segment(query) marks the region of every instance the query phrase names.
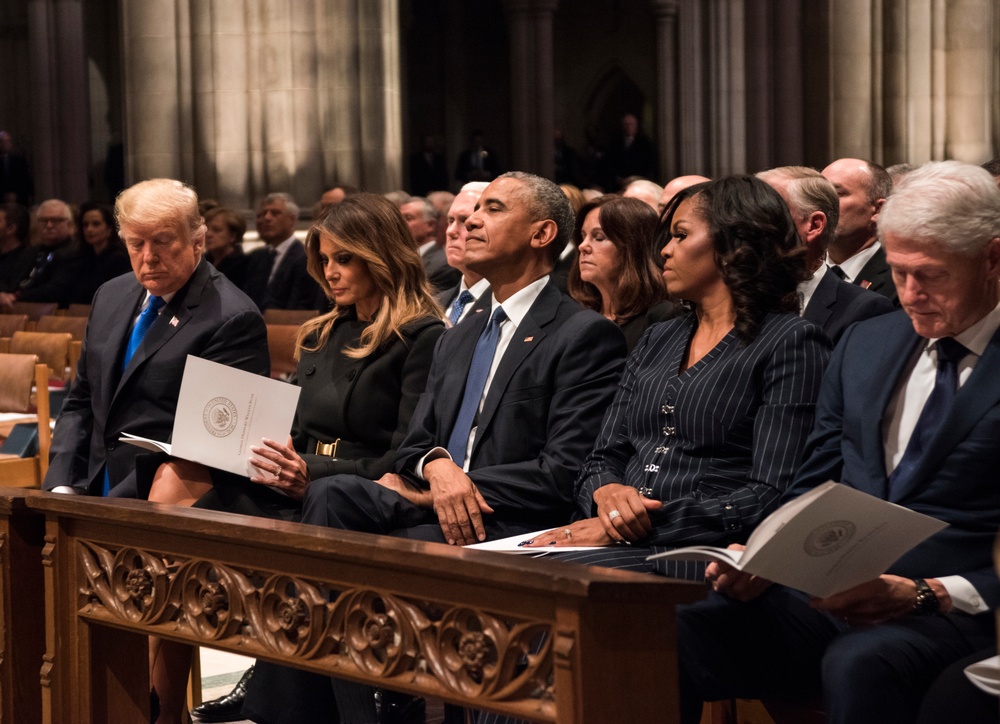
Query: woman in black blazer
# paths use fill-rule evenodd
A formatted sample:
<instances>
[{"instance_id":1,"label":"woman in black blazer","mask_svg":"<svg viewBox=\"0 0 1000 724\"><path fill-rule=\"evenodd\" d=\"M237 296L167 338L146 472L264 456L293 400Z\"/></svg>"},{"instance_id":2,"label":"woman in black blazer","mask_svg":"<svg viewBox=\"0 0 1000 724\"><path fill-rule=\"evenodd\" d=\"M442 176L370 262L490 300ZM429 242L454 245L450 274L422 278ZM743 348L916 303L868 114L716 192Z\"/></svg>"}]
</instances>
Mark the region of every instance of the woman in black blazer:
<instances>
[{"instance_id":1,"label":"woman in black blazer","mask_svg":"<svg viewBox=\"0 0 1000 724\"><path fill-rule=\"evenodd\" d=\"M387 473L425 383L436 341L444 329L441 311L430 290L420 260L399 211L383 197L373 194L358 194L330 208L310 231L306 243L309 271L334 305L331 311L304 324L297 335L297 381L302 390L291 436L287 442L265 440L252 448L252 465L260 472L248 479L215 471L187 461L175 460L159 468L148 498L153 501L186 504L247 514L293 519L311 479L339 473L354 473L375 478Z\"/></svg>"},{"instance_id":2,"label":"woman in black blazer","mask_svg":"<svg viewBox=\"0 0 1000 724\"><path fill-rule=\"evenodd\" d=\"M297 379L302 388L292 434L287 442L265 440L251 449L253 466L260 472L248 479L178 459L160 466L154 478L148 500L292 520L299 516L301 499L312 479L338 473L353 473L377 478L387 473L425 383L437 339L444 331L443 315L430 290L421 261L398 209L381 195L357 194L330 208L310 231L306 241L309 271L334 305L331 311L304 324L297 337ZM161 703L160 722L174 721L182 705L191 648L164 644L153 668L153 681Z\"/></svg>"}]
</instances>

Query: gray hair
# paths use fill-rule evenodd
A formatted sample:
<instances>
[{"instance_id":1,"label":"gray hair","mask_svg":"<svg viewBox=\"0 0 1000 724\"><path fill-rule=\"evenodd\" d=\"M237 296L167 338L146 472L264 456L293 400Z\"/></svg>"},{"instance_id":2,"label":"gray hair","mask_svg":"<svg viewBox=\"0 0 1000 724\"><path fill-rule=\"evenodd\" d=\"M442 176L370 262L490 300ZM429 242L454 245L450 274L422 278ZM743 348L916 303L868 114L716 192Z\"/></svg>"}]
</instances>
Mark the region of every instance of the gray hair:
<instances>
[{"instance_id":1,"label":"gray hair","mask_svg":"<svg viewBox=\"0 0 1000 724\"><path fill-rule=\"evenodd\" d=\"M880 240L889 234L920 242L941 245L957 253L974 254L982 250L991 239L1000 237L1000 189L987 171L977 166L957 161L929 162L903 176L880 212L878 226Z\"/></svg>"},{"instance_id":2,"label":"gray hair","mask_svg":"<svg viewBox=\"0 0 1000 724\"><path fill-rule=\"evenodd\" d=\"M552 220L557 225L557 234L554 240L549 246L553 263L555 263L571 238L575 227L575 216L569 200L559 186L547 179L525 172L513 171L502 174L499 178L508 178L521 182L525 187L525 201L533 221Z\"/></svg>"},{"instance_id":3,"label":"gray hair","mask_svg":"<svg viewBox=\"0 0 1000 724\"><path fill-rule=\"evenodd\" d=\"M274 192L267 195L260 203L259 208L271 203L278 201L284 202L286 212L291 214L298 219L300 209L298 205L290 194L283 192Z\"/></svg>"},{"instance_id":4,"label":"gray hair","mask_svg":"<svg viewBox=\"0 0 1000 724\"><path fill-rule=\"evenodd\" d=\"M467 192L471 192L481 194L488 186L490 182L482 181L470 181L463 185L460 190L460 193Z\"/></svg>"},{"instance_id":5,"label":"gray hair","mask_svg":"<svg viewBox=\"0 0 1000 724\"><path fill-rule=\"evenodd\" d=\"M793 216L800 214L807 216L819 210L826 216L827 224L820 241L825 249L832 240L839 218L839 201L835 187L817 170L802 166L783 166L760 172L756 176L766 182L775 179L781 179L788 182L786 187Z\"/></svg>"},{"instance_id":6,"label":"gray hair","mask_svg":"<svg viewBox=\"0 0 1000 724\"><path fill-rule=\"evenodd\" d=\"M423 212L424 221L436 221L439 215L437 209L426 197L412 196L402 205L407 205L413 203L419 203Z\"/></svg>"}]
</instances>

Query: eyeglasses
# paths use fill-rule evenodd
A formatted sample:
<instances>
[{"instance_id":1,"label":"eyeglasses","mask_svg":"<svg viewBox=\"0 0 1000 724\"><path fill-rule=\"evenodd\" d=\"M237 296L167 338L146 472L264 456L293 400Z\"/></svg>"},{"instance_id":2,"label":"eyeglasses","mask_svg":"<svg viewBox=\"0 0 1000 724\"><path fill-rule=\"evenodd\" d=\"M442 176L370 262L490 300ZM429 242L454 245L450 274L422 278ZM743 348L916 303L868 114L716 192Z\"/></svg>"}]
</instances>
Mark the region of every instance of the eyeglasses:
<instances>
[{"instance_id":1,"label":"eyeglasses","mask_svg":"<svg viewBox=\"0 0 1000 724\"><path fill-rule=\"evenodd\" d=\"M50 224L57 225L63 223L68 223L69 219L62 217L38 217L37 220L40 225L45 226Z\"/></svg>"}]
</instances>

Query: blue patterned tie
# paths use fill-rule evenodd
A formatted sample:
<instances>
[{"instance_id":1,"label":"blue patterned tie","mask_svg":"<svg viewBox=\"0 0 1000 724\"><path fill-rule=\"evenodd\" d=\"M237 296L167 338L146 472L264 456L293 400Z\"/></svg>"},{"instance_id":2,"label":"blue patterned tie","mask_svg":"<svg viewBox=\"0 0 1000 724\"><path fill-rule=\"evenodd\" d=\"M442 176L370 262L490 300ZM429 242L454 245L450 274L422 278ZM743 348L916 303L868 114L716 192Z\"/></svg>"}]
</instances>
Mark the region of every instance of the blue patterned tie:
<instances>
[{"instance_id":1,"label":"blue patterned tie","mask_svg":"<svg viewBox=\"0 0 1000 724\"><path fill-rule=\"evenodd\" d=\"M142 311L131 332L123 360L122 368L123 373L139 346L143 338L157 318L159 311L165 303L161 297L151 296L147 305ZM110 491L110 480L107 466L105 466L102 495L107 497Z\"/></svg>"},{"instance_id":2,"label":"blue patterned tie","mask_svg":"<svg viewBox=\"0 0 1000 724\"><path fill-rule=\"evenodd\" d=\"M447 445L448 451L455 463L463 467L469 438L495 354L501 325L507 317L502 307L497 306L477 342L468 373L463 399Z\"/></svg>"},{"instance_id":3,"label":"blue patterned tie","mask_svg":"<svg viewBox=\"0 0 1000 724\"><path fill-rule=\"evenodd\" d=\"M925 450L938 430L952 403L958 388L958 363L971 352L960 343L951 338L941 338L936 342L937 370L934 387L922 410L903 455L894 471L889 477L890 491L903 489L912 475ZM890 492L890 499L894 498Z\"/></svg>"},{"instance_id":4,"label":"blue patterned tie","mask_svg":"<svg viewBox=\"0 0 1000 724\"><path fill-rule=\"evenodd\" d=\"M140 315L132 330L128 343L123 361L122 370L127 369L128 365L146 334L156 319L160 309L164 306L165 302L161 297L151 296L147 305Z\"/></svg>"},{"instance_id":5,"label":"blue patterned tie","mask_svg":"<svg viewBox=\"0 0 1000 724\"><path fill-rule=\"evenodd\" d=\"M452 305L449 314L449 323L453 326L457 323L466 305L473 300L473 296L470 291L464 290L457 296Z\"/></svg>"}]
</instances>

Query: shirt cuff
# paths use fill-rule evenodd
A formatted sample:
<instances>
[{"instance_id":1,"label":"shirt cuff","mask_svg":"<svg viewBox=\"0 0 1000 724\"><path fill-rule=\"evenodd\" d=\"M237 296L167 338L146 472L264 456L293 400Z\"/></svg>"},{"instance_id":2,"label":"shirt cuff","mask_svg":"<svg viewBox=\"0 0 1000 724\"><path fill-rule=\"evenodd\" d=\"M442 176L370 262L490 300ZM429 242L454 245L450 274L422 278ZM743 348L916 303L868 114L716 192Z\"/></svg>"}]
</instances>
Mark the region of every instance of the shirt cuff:
<instances>
[{"instance_id":1,"label":"shirt cuff","mask_svg":"<svg viewBox=\"0 0 1000 724\"><path fill-rule=\"evenodd\" d=\"M963 576L947 576L936 578L950 595L954 609L969 614L977 614L989 611L989 607L974 586Z\"/></svg>"},{"instance_id":2,"label":"shirt cuff","mask_svg":"<svg viewBox=\"0 0 1000 724\"><path fill-rule=\"evenodd\" d=\"M434 460L442 458L452 459L446 448L440 447L435 447L419 459L414 469L414 473L419 479L424 480L423 469L425 464Z\"/></svg>"}]
</instances>

